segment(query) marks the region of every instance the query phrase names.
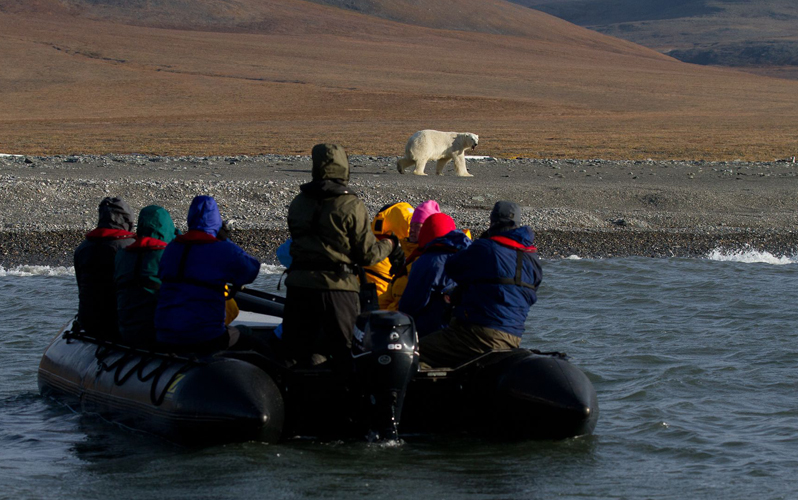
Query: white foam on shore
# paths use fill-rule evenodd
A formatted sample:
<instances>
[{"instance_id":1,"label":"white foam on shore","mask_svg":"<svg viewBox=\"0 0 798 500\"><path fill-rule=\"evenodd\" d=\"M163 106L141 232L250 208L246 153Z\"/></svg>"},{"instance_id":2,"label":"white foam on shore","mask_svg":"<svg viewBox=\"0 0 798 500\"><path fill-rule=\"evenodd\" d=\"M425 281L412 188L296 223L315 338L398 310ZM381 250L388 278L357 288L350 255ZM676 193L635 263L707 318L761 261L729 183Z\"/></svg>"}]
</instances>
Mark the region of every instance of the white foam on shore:
<instances>
[{"instance_id":1,"label":"white foam on shore","mask_svg":"<svg viewBox=\"0 0 798 500\"><path fill-rule=\"evenodd\" d=\"M0 266L0 277L13 276L23 277L34 276L74 276L75 272L74 267L54 266L24 265L7 268ZM279 265L261 264L260 271L261 274L267 274L278 275L283 273L285 268Z\"/></svg>"},{"instance_id":2,"label":"white foam on shore","mask_svg":"<svg viewBox=\"0 0 798 500\"><path fill-rule=\"evenodd\" d=\"M705 258L716 261L729 262L752 263L761 263L775 265L786 265L798 263L798 256L776 256L767 251L749 250L737 250L731 251L718 248L710 252Z\"/></svg>"},{"instance_id":3,"label":"white foam on shore","mask_svg":"<svg viewBox=\"0 0 798 500\"><path fill-rule=\"evenodd\" d=\"M481 156L477 155L473 156L467 156L469 155L465 156L465 159L482 160L489 159L493 159L493 157L489 156Z\"/></svg>"},{"instance_id":4,"label":"white foam on shore","mask_svg":"<svg viewBox=\"0 0 798 500\"><path fill-rule=\"evenodd\" d=\"M0 157L15 157L20 158L18 157L23 157L23 155L12 154L8 154L0 153Z\"/></svg>"},{"instance_id":5,"label":"white foam on shore","mask_svg":"<svg viewBox=\"0 0 798 500\"><path fill-rule=\"evenodd\" d=\"M25 277L32 276L74 276L75 272L74 267L54 266L22 265L6 269L0 265L0 277L13 276Z\"/></svg>"},{"instance_id":6,"label":"white foam on shore","mask_svg":"<svg viewBox=\"0 0 798 500\"><path fill-rule=\"evenodd\" d=\"M281 274L285 271L285 267L278 265L265 264L261 264L260 271L261 274Z\"/></svg>"},{"instance_id":7,"label":"white foam on shore","mask_svg":"<svg viewBox=\"0 0 798 500\"><path fill-rule=\"evenodd\" d=\"M564 260L582 260L582 257L581 257L577 255L573 254L569 256Z\"/></svg>"}]
</instances>

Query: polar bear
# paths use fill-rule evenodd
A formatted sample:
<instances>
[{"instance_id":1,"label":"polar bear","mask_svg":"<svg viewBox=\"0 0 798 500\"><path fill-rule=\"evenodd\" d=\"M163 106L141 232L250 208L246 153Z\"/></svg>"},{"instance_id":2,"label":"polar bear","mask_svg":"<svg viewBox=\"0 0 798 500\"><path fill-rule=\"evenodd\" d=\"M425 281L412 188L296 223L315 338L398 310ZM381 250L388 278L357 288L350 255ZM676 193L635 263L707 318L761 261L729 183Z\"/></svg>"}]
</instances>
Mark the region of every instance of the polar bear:
<instances>
[{"instance_id":1,"label":"polar bear","mask_svg":"<svg viewBox=\"0 0 798 500\"><path fill-rule=\"evenodd\" d=\"M397 160L397 168L400 173L404 173L405 169L415 164L414 175L428 175L423 172L428 160L437 160L436 174L441 176L445 166L450 160L454 161L455 175L467 177L473 176L466 171L465 155L464 151L469 148L474 149L478 144L478 135L471 133L445 132L433 130L421 130L412 135L406 144L405 157Z\"/></svg>"}]
</instances>

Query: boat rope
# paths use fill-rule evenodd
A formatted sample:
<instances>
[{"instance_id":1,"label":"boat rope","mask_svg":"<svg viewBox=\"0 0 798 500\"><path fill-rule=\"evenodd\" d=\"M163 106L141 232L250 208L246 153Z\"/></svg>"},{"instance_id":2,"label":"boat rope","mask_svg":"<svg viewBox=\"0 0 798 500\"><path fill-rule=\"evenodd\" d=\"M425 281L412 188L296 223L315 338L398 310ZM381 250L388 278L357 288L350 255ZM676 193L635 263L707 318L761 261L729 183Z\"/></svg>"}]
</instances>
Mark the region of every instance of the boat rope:
<instances>
[{"instance_id":1,"label":"boat rope","mask_svg":"<svg viewBox=\"0 0 798 500\"><path fill-rule=\"evenodd\" d=\"M208 363L193 357L179 357L169 353L160 353L121 345L88 336L83 332L71 330L66 330L63 335L67 342L79 340L95 344L96 348L94 355L97 361L97 373L104 372L113 372L113 380L116 387L124 384L135 374L139 381L145 383L151 381L150 394L151 403L156 406L161 406L170 388L177 378L196 366ZM178 362L183 364L171 376L159 392L157 388L162 375L171 367ZM153 363L157 363L160 359L160 363L155 368L145 373L146 367ZM107 363L113 354L121 354L119 358ZM129 363L139 357L130 369L125 370Z\"/></svg>"},{"instance_id":2,"label":"boat rope","mask_svg":"<svg viewBox=\"0 0 798 500\"><path fill-rule=\"evenodd\" d=\"M531 352L538 355L556 357L562 359L566 359L569 357L566 353L554 351L544 352L537 349L530 349L530 353Z\"/></svg>"}]
</instances>

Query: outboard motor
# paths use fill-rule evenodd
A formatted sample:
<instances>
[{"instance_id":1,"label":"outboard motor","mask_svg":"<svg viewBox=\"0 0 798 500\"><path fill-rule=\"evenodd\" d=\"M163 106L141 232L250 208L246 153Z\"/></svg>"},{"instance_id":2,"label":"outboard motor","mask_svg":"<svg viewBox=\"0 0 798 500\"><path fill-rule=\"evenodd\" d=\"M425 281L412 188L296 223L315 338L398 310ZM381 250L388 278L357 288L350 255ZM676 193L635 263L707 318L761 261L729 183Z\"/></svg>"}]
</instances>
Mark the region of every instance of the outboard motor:
<instances>
[{"instance_id":1,"label":"outboard motor","mask_svg":"<svg viewBox=\"0 0 798 500\"><path fill-rule=\"evenodd\" d=\"M357 376L364 396L363 403L365 419L369 429L368 435L369 441L397 440L402 407L409 382L417 371L419 358L417 335L413 319L405 314L392 311L375 311L363 313L358 317L355 327L352 351Z\"/></svg>"}]
</instances>

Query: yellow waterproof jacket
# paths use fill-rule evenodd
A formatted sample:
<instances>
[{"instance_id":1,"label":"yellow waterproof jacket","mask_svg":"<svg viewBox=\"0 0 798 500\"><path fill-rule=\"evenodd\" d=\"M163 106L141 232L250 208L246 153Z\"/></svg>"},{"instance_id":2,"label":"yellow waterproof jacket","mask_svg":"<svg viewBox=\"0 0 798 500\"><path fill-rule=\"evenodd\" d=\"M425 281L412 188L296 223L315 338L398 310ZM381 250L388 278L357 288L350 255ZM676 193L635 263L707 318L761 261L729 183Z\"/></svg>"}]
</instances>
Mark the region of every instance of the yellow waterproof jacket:
<instances>
[{"instance_id":1,"label":"yellow waterproof jacket","mask_svg":"<svg viewBox=\"0 0 798 500\"><path fill-rule=\"evenodd\" d=\"M404 250L404 240L408 238L410 221L414 210L410 204L401 202L383 208L374 218L372 222L372 231L378 239L392 234L398 237ZM376 285L378 296L385 293L393 277L390 273L391 265L387 258L374 265L365 267L366 280ZM410 255L405 249L405 256Z\"/></svg>"},{"instance_id":2,"label":"yellow waterproof jacket","mask_svg":"<svg viewBox=\"0 0 798 500\"><path fill-rule=\"evenodd\" d=\"M408 276L412 265L412 261L406 265L406 272L401 275L394 278L390 283L384 293L378 295L379 309L397 311L399 302L406 287ZM418 247L418 243L411 242L406 238L401 240L401 246L407 260L411 256Z\"/></svg>"}]
</instances>

